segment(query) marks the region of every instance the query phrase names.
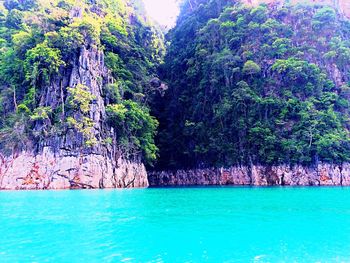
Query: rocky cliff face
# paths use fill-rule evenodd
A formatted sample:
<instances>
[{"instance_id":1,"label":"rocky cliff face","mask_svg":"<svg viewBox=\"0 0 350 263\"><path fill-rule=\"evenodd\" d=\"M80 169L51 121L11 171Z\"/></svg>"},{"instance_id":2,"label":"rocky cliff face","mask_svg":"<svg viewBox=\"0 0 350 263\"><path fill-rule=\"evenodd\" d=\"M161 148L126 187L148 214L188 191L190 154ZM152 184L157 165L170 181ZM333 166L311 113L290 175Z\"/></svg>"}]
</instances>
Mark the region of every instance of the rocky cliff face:
<instances>
[{"instance_id":1,"label":"rocky cliff face","mask_svg":"<svg viewBox=\"0 0 350 263\"><path fill-rule=\"evenodd\" d=\"M183 170L171 172L153 172L149 174L149 181L151 186L195 186L218 185L238 185L261 186L271 186L275 185L288 186L350 186L350 164L337 165L325 164L321 164L316 167L310 167L296 166L292 167L286 166L274 166L270 167L256 166L237 166L226 169L222 168L218 169L209 169Z\"/></svg>"},{"instance_id":2,"label":"rocky cliff face","mask_svg":"<svg viewBox=\"0 0 350 263\"><path fill-rule=\"evenodd\" d=\"M113 81L104 63L104 54L95 48L82 46L79 57L74 63L70 70L62 73L60 78L54 80L41 97L40 102L41 106L50 105L54 108L58 107L67 97L67 87L75 87L82 85L87 86L94 99L88 114L94 126L90 131L89 137L97 141L93 147L85 147L83 135L73 128L67 128L62 132L55 134L50 134L40 139L33 148L22 152L15 152L11 155L1 155L0 166L0 189L10 190L15 189L52 189L105 188L148 187L147 173L144 166L141 162L124 160L121 154L116 147L116 136L113 130L108 128L105 123L106 114L102 87ZM35 131L40 134L45 134L47 125L39 121L35 126ZM103 142L107 138L111 138L114 143L108 145Z\"/></svg>"},{"instance_id":3,"label":"rocky cliff face","mask_svg":"<svg viewBox=\"0 0 350 263\"><path fill-rule=\"evenodd\" d=\"M107 1L75 0L54 0L46 1L35 0L31 1L0 1L0 185L0 189L51 189L146 187L148 183L144 163L151 163L156 157L157 148L154 142L158 122L150 113L150 96L162 90L162 84L157 77L157 66L161 62L164 50L162 33L149 20L144 10L142 1L116 0Z\"/></svg>"},{"instance_id":4,"label":"rocky cliff face","mask_svg":"<svg viewBox=\"0 0 350 263\"><path fill-rule=\"evenodd\" d=\"M140 163L131 162L121 159L116 160L100 154L76 154L72 155L72 152L64 150L54 153L49 147L45 147L41 153L35 155L29 152L23 152L11 157L1 158L0 163L0 188L7 190L27 190L50 189L84 189L115 188L148 187L147 174L144 165Z\"/></svg>"}]
</instances>

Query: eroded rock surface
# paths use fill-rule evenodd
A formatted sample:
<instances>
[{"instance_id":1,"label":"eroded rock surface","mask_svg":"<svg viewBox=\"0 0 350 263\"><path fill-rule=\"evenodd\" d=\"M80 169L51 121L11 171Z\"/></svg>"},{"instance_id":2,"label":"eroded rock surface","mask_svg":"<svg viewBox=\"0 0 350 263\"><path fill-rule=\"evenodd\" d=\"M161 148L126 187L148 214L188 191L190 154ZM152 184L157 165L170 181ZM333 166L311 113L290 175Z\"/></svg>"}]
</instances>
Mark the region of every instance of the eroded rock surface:
<instances>
[{"instance_id":1,"label":"eroded rock surface","mask_svg":"<svg viewBox=\"0 0 350 263\"><path fill-rule=\"evenodd\" d=\"M92 146L88 146L82 133L67 125L63 125L59 132L54 133L50 122L37 121L34 129L37 136L23 151L14 151L13 155L0 149L0 189L12 190L37 189L49 189L114 188L147 187L148 183L146 171L144 165L136 160L126 160L118 148L116 132L106 124L106 112L103 94L103 87L114 82L105 65L103 52L93 47L82 46L78 58L74 60L72 67L64 71L43 90L40 100L40 106L50 105L54 109L68 105L68 87L74 88L83 84L93 96L94 100L89 110L88 116L93 124L90 137L95 139L96 143ZM80 114L73 114L73 118L81 122ZM111 143L106 143L107 138Z\"/></svg>"},{"instance_id":2,"label":"eroded rock surface","mask_svg":"<svg viewBox=\"0 0 350 263\"><path fill-rule=\"evenodd\" d=\"M2 157L0 160L0 189L11 190L26 190L49 189L83 189L116 188L148 187L147 174L143 163L131 162L121 159L117 160L116 163L111 159L97 154L77 155L71 155L67 152L61 151L60 154L55 154L46 147L41 154L35 155L31 153L23 152L15 156L6 158Z\"/></svg>"},{"instance_id":3,"label":"eroded rock surface","mask_svg":"<svg viewBox=\"0 0 350 263\"><path fill-rule=\"evenodd\" d=\"M335 165L327 164L320 164L316 167L292 166L292 167L285 165L268 167L264 166L237 166L226 169L222 168L218 169L208 169L186 170L155 172L149 173L148 178L151 186L179 186L202 185L241 185L264 186L278 185L289 186L350 186L350 164Z\"/></svg>"}]
</instances>

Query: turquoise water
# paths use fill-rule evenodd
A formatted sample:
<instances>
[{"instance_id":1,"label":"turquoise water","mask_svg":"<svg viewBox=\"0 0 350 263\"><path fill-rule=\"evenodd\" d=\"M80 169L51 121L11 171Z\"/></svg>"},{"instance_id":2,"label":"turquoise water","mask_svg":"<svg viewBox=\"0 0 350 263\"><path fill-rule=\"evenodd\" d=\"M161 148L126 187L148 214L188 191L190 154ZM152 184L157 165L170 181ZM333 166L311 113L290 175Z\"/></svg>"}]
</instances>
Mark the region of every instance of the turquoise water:
<instances>
[{"instance_id":1,"label":"turquoise water","mask_svg":"<svg viewBox=\"0 0 350 263\"><path fill-rule=\"evenodd\" d=\"M0 262L188 262L350 262L350 188L181 188L179 189L148 189L93 191L44 191L22 192L0 192Z\"/></svg>"}]
</instances>

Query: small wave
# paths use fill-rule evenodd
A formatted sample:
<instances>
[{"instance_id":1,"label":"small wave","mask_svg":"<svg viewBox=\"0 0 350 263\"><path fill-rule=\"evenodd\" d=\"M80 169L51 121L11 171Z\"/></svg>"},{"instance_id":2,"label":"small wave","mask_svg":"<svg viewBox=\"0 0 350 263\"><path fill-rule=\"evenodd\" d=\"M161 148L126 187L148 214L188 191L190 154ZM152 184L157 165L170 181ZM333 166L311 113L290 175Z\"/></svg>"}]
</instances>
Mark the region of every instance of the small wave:
<instances>
[{"instance_id":1,"label":"small wave","mask_svg":"<svg viewBox=\"0 0 350 263\"><path fill-rule=\"evenodd\" d=\"M254 257L254 261L258 261L263 259L267 257L267 255L258 255Z\"/></svg>"}]
</instances>

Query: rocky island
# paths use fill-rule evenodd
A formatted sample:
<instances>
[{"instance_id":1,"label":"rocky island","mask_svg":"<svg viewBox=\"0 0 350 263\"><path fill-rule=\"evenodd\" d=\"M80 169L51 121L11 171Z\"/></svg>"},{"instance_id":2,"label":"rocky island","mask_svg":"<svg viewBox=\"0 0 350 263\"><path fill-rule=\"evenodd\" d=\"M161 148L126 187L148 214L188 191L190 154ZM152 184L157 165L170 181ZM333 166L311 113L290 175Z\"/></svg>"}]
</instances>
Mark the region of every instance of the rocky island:
<instances>
[{"instance_id":1,"label":"rocky island","mask_svg":"<svg viewBox=\"0 0 350 263\"><path fill-rule=\"evenodd\" d=\"M1 56L0 61L1 97L2 105L1 109L0 134L1 159L0 163L0 188L5 189L43 189L148 187L148 183L144 163L154 159L156 150L153 138L158 123L149 113L145 93L153 93L162 85L156 81L151 82L163 51L161 33L151 26L144 15L141 3L125 1L34 1L6 1L1 4Z\"/></svg>"},{"instance_id":2,"label":"rocky island","mask_svg":"<svg viewBox=\"0 0 350 263\"><path fill-rule=\"evenodd\" d=\"M350 19L349 4L343 0L314 1L184 0L176 26L165 34L147 17L141 0L49 0L30 0L20 1L6 0L0 2L0 154L0 188L8 190L17 189L45 189L118 188L158 186L202 185L350 185Z\"/></svg>"}]
</instances>

